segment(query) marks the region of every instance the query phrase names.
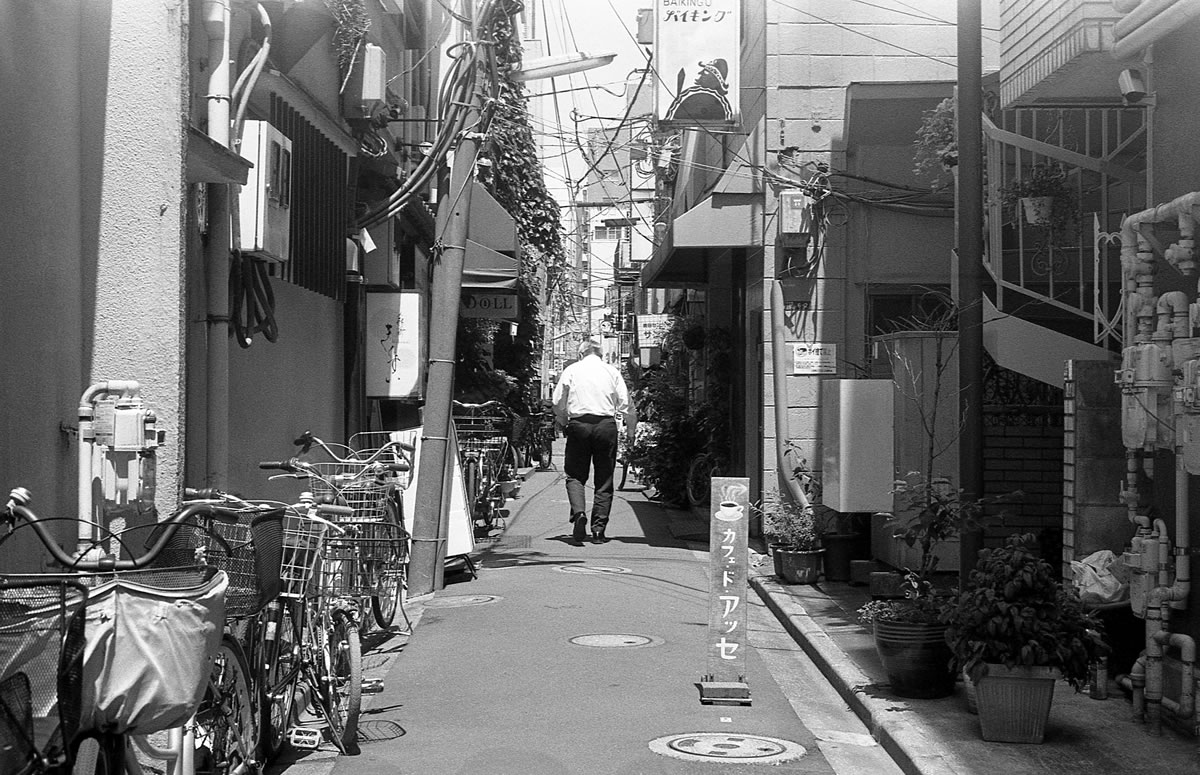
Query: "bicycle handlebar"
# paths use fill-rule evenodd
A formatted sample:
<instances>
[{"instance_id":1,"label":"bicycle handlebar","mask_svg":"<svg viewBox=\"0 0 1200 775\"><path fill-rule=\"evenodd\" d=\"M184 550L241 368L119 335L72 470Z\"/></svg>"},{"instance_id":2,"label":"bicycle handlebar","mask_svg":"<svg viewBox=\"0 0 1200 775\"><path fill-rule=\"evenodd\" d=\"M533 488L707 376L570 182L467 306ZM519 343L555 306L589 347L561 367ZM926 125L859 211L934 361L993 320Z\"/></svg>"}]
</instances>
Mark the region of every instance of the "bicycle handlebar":
<instances>
[{"instance_id":1,"label":"bicycle handlebar","mask_svg":"<svg viewBox=\"0 0 1200 775\"><path fill-rule=\"evenodd\" d=\"M497 399L493 399L480 403L472 403L453 400L453 407L473 411L484 409L501 408L507 410L507 406Z\"/></svg>"},{"instance_id":2,"label":"bicycle handlebar","mask_svg":"<svg viewBox=\"0 0 1200 775\"><path fill-rule=\"evenodd\" d=\"M19 518L30 526L56 562L71 570L106 572L143 569L153 562L183 524L197 515L204 514L223 521L236 522L238 518L237 510L209 502L187 504L179 511L161 523L165 528L151 547L143 555L127 560L106 556L93 561L68 555L48 533L38 517L27 505L32 499L28 490L19 487L14 489L0 519L11 525Z\"/></svg>"}]
</instances>

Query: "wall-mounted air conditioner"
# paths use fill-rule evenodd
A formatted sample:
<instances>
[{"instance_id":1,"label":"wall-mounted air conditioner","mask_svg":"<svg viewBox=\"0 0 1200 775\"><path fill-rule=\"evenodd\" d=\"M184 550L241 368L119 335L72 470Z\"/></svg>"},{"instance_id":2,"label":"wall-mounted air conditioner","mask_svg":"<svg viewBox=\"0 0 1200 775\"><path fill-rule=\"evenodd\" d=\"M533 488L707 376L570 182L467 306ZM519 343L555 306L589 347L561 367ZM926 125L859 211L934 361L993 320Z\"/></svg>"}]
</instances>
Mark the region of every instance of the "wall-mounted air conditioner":
<instances>
[{"instance_id":1,"label":"wall-mounted air conditioner","mask_svg":"<svg viewBox=\"0 0 1200 775\"><path fill-rule=\"evenodd\" d=\"M272 261L283 262L288 261L290 246L290 221L292 201L292 142L266 121L245 121L240 149L241 155L254 164L242 189L239 201L240 243L242 252Z\"/></svg>"}]
</instances>

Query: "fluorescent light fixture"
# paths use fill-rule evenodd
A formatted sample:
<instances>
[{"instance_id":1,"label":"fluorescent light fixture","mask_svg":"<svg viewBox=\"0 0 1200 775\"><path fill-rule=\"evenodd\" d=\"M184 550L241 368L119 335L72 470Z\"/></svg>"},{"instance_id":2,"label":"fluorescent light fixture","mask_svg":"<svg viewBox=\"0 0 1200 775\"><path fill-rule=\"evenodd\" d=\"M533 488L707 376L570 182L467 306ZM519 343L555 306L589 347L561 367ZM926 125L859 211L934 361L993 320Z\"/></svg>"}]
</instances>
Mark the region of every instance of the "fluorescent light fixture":
<instances>
[{"instance_id":1,"label":"fluorescent light fixture","mask_svg":"<svg viewBox=\"0 0 1200 775\"><path fill-rule=\"evenodd\" d=\"M562 76L593 69L609 64L615 59L617 53L611 52L592 53L584 52L573 52L575 53L535 58L523 62L520 67L510 70L509 77L516 82L524 82L532 80Z\"/></svg>"}]
</instances>

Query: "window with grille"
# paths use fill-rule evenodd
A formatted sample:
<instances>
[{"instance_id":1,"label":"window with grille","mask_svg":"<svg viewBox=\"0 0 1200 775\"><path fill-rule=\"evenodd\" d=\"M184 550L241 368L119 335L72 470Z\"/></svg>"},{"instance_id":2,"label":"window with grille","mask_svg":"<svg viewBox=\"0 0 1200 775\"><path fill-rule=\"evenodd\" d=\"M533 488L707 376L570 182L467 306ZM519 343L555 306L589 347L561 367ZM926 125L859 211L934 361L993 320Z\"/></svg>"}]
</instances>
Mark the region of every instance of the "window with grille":
<instances>
[{"instance_id":1,"label":"window with grille","mask_svg":"<svg viewBox=\"0 0 1200 775\"><path fill-rule=\"evenodd\" d=\"M612 241L625 240L629 240L629 227L624 227L594 226L593 236L595 240L608 240Z\"/></svg>"},{"instance_id":2,"label":"window with grille","mask_svg":"<svg viewBox=\"0 0 1200 775\"><path fill-rule=\"evenodd\" d=\"M349 182L349 157L278 95L272 95L269 123L292 140L291 163L291 180L279 188L291 198L291 232L289 261L281 267L281 279L337 300L345 299L345 242L352 212ZM280 161L278 170L289 168Z\"/></svg>"}]
</instances>

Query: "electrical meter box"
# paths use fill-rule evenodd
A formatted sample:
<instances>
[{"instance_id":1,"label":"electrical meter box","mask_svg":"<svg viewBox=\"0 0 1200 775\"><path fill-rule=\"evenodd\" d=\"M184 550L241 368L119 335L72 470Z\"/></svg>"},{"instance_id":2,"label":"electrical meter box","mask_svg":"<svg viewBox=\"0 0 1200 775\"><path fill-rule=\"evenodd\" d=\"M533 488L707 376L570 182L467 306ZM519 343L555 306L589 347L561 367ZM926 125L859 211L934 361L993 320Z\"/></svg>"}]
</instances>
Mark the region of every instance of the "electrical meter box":
<instances>
[{"instance_id":1,"label":"electrical meter box","mask_svg":"<svg viewBox=\"0 0 1200 775\"><path fill-rule=\"evenodd\" d=\"M243 252L272 262L287 262L290 249L290 223L292 204L292 141L266 121L245 121L243 130L240 151L242 156L254 164L242 189L239 201L240 246Z\"/></svg>"},{"instance_id":2,"label":"electrical meter box","mask_svg":"<svg viewBox=\"0 0 1200 775\"><path fill-rule=\"evenodd\" d=\"M780 191L778 203L779 211L779 230L781 236L790 237L808 236L812 230L811 199L806 193L798 189Z\"/></svg>"},{"instance_id":3,"label":"electrical meter box","mask_svg":"<svg viewBox=\"0 0 1200 775\"><path fill-rule=\"evenodd\" d=\"M820 399L822 458L822 503L835 511L846 513L891 511L893 507L894 457L894 385L891 379L862 379L854 380L826 379L821 382Z\"/></svg>"}]
</instances>

